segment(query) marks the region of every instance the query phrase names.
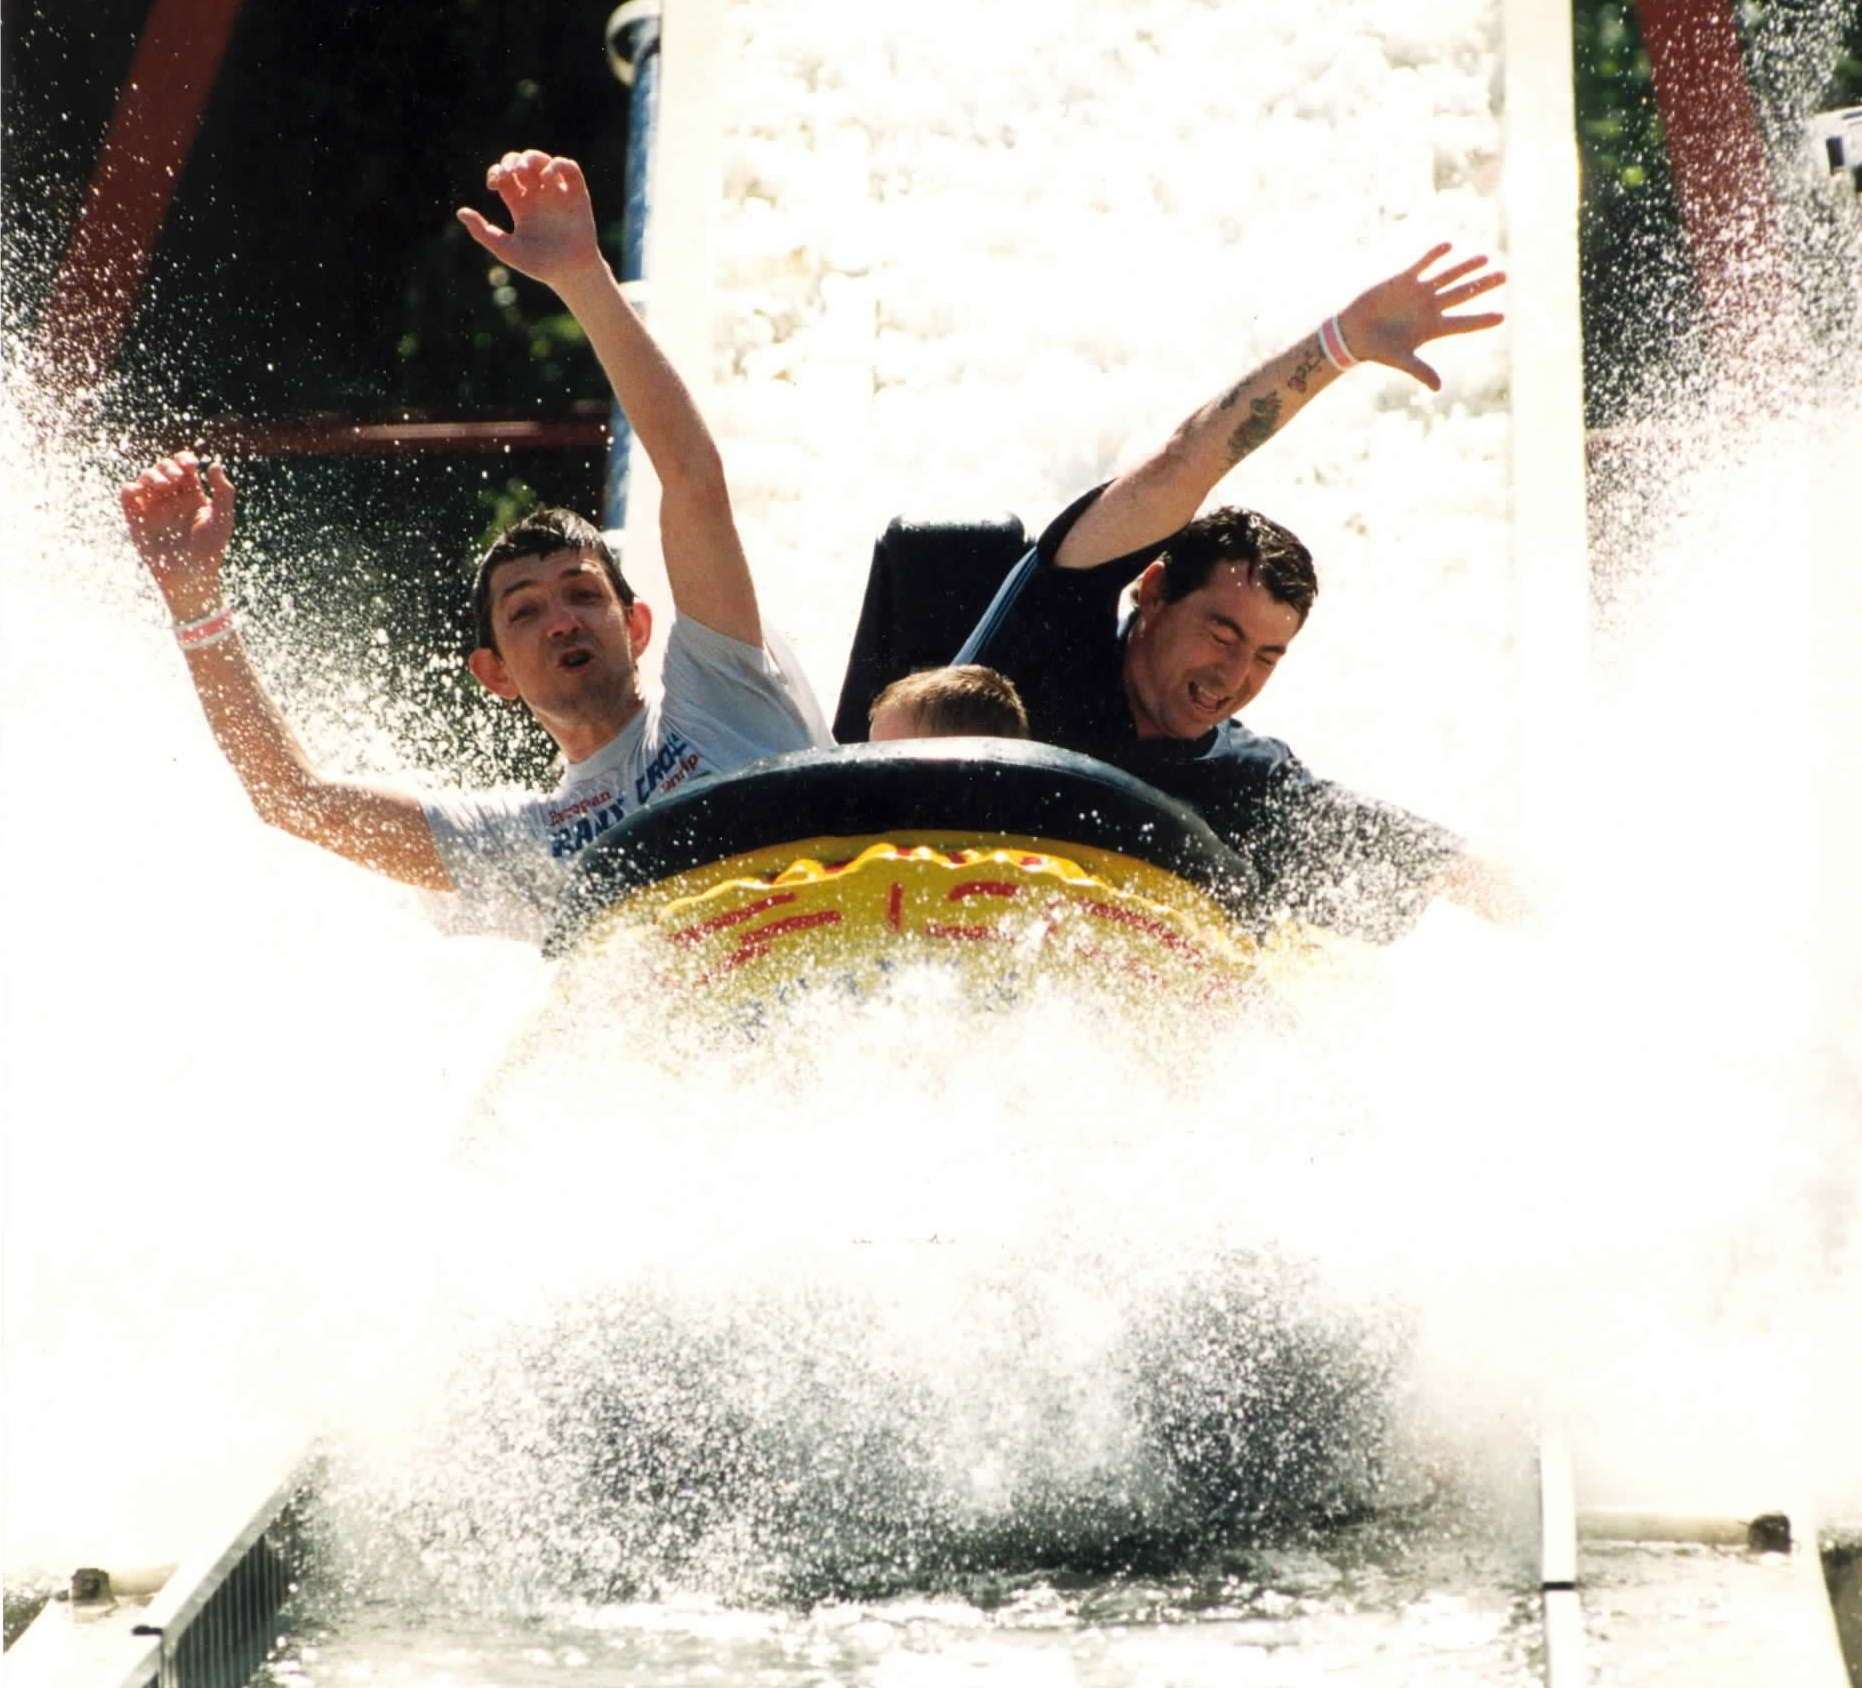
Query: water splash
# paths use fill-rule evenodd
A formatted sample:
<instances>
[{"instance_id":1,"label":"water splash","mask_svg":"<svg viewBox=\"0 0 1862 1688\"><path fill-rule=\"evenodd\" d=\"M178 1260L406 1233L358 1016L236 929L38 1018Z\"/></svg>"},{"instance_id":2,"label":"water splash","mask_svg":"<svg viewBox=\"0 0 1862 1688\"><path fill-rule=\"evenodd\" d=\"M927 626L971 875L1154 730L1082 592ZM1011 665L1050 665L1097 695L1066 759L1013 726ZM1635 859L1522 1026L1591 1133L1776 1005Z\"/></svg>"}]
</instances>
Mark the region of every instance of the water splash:
<instances>
[{"instance_id":1,"label":"water splash","mask_svg":"<svg viewBox=\"0 0 1862 1688\"><path fill-rule=\"evenodd\" d=\"M983 1019L936 986L724 1046L618 986L608 1012L562 1024L543 1009L520 1062L501 1060L543 992L535 964L500 946L435 940L402 894L258 829L215 755L109 504L120 450L72 425L9 360L0 459L24 567L0 575L8 793L54 793L55 824L16 828L6 877L8 1496L23 1562L150 1556L188 1497L325 1430L343 1451L333 1515L367 1589L420 1565L442 1596L531 1611L569 1586L605 1593L684 1577L744 1594L907 1584L1005 1562L1135 1563L1415 1499L1419 1472L1522 1442L1547 1404L1571 1416L1590 1482L1607 1499L1785 1482L1862 1511L1848 1412L1856 1398L1855 969L1842 896L1812 897L1813 841L1854 837L1818 790L1855 710L1823 643L1751 635L1756 528L1765 625L1850 626L1840 510L1774 542L1788 484L1855 391L1853 359L1819 348L1790 403L1766 369L1689 369L1648 407L1680 430L1642 449L1600 520L1614 599L1578 853L1545 891L1545 928L1508 940L1441 910L1396 950L1317 967L1272 1023L1153 1024L1052 995ZM1084 8L1076 40L977 67L964 17L850 38L838 8L790 6L775 44L750 6L733 10L736 129L718 408L757 562L818 675L836 672L867 539L896 508L1018 506L1034 521L1253 357L1356 282L1446 234L1492 236L1492 12L1471 7L1454 30L1350 8L1318 46L1303 12L1162 5ZM1478 829L1499 824L1505 755L1504 374L1497 347L1469 347L1439 404L1370 377L1243 476L1245 497L1290 513L1327 559L1325 614L1261 717L1327 771ZM388 682L310 660L277 671L320 752L389 775L423 762L419 746L367 731ZM1738 673L1703 689L1704 652ZM954 60L982 79L953 103Z\"/></svg>"}]
</instances>

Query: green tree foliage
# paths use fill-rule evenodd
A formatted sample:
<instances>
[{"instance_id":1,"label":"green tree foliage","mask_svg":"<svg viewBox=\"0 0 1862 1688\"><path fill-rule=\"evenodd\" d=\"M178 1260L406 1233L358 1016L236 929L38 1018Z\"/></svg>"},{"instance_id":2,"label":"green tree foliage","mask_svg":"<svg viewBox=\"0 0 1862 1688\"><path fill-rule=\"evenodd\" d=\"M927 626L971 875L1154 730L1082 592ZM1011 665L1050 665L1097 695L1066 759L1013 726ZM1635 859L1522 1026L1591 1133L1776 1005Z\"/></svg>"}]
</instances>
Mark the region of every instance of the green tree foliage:
<instances>
[{"instance_id":1,"label":"green tree foliage","mask_svg":"<svg viewBox=\"0 0 1862 1688\"><path fill-rule=\"evenodd\" d=\"M499 275L452 217L461 202L489 208L483 171L504 150L535 145L580 157L618 216L626 102L605 61L602 29L613 0L316 0L245 0L172 209L124 360L131 390L150 400L251 417L562 414L578 399L604 399L605 385L579 333L544 289ZM87 176L147 0L6 0L6 163L9 206L55 205L62 221ZM110 74L93 76L90 57L102 48ZM71 121L74 92L88 108Z\"/></svg>"},{"instance_id":2,"label":"green tree foliage","mask_svg":"<svg viewBox=\"0 0 1862 1688\"><path fill-rule=\"evenodd\" d=\"M1692 278L1682 240L1680 215L1668 169L1650 62L1629 0L1575 0L1574 49L1578 135L1582 173L1581 223L1585 384L1591 423L1611 421L1650 370L1661 363L1694 320Z\"/></svg>"}]
</instances>

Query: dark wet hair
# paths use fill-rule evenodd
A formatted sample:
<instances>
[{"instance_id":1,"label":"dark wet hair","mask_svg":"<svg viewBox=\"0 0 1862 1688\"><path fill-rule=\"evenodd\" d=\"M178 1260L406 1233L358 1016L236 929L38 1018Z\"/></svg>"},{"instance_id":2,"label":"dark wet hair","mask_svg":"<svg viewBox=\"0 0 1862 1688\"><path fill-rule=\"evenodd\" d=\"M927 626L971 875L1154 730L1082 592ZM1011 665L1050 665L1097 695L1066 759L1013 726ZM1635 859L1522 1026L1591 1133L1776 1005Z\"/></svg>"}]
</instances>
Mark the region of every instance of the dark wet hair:
<instances>
[{"instance_id":1,"label":"dark wet hair","mask_svg":"<svg viewBox=\"0 0 1862 1688\"><path fill-rule=\"evenodd\" d=\"M970 663L921 671L892 682L875 697L869 711L869 723L883 707L896 705L912 711L920 736L978 735L1025 738L1030 734L1026 709L1014 684L995 669Z\"/></svg>"},{"instance_id":2,"label":"dark wet hair","mask_svg":"<svg viewBox=\"0 0 1862 1688\"><path fill-rule=\"evenodd\" d=\"M623 578L618 561L604 534L591 521L570 510L545 506L528 513L498 535L476 563L472 592L473 631L479 648L497 649L492 623L490 580L495 569L505 563L567 550L589 554L599 561L624 607L632 604L636 595Z\"/></svg>"},{"instance_id":3,"label":"dark wet hair","mask_svg":"<svg viewBox=\"0 0 1862 1688\"><path fill-rule=\"evenodd\" d=\"M1318 584L1310 552L1290 530L1259 513L1233 506L1218 509L1189 523L1169 540L1161 555L1165 565L1163 601L1174 602L1205 586L1215 566L1225 562L1240 563L1273 599L1296 610L1303 624L1316 599Z\"/></svg>"}]
</instances>

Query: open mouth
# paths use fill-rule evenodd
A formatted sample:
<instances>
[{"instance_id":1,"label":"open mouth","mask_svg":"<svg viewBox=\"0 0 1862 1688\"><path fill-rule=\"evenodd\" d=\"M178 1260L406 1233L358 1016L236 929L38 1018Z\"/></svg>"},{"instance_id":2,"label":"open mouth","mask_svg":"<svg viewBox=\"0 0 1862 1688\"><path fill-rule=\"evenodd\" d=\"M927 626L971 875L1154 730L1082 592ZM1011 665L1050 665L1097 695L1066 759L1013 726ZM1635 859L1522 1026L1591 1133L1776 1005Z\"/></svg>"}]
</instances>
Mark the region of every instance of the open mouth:
<instances>
[{"instance_id":1,"label":"open mouth","mask_svg":"<svg viewBox=\"0 0 1862 1688\"><path fill-rule=\"evenodd\" d=\"M587 650L578 649L564 654L559 660L559 667L567 669L579 668L586 665L593 660L593 653Z\"/></svg>"},{"instance_id":2,"label":"open mouth","mask_svg":"<svg viewBox=\"0 0 1862 1688\"><path fill-rule=\"evenodd\" d=\"M1211 691L1192 679L1188 684L1188 694L1194 708L1203 714L1210 715L1224 713L1226 708L1226 694Z\"/></svg>"}]
</instances>

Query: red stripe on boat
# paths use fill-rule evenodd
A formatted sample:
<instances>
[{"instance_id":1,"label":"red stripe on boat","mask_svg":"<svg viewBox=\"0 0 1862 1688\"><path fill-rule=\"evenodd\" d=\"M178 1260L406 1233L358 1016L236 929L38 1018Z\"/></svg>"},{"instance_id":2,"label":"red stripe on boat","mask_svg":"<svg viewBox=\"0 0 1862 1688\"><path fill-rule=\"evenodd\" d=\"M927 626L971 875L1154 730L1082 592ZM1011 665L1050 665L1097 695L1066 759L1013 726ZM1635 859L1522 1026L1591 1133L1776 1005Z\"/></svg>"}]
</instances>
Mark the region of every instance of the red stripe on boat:
<instances>
[{"instance_id":1,"label":"red stripe on boat","mask_svg":"<svg viewBox=\"0 0 1862 1688\"><path fill-rule=\"evenodd\" d=\"M841 923L843 917L840 911L829 909L791 916L771 922L744 934L737 949L722 962L719 971L729 971L766 953L778 939L792 936L806 929Z\"/></svg>"},{"instance_id":2,"label":"red stripe on boat","mask_svg":"<svg viewBox=\"0 0 1862 1688\"><path fill-rule=\"evenodd\" d=\"M771 895L701 923L669 934L668 941L678 943L689 943L709 933L729 928L773 907L791 903L796 900L796 893L788 892Z\"/></svg>"}]
</instances>

